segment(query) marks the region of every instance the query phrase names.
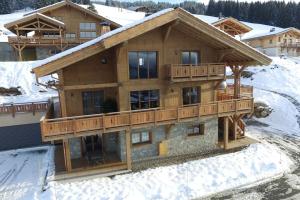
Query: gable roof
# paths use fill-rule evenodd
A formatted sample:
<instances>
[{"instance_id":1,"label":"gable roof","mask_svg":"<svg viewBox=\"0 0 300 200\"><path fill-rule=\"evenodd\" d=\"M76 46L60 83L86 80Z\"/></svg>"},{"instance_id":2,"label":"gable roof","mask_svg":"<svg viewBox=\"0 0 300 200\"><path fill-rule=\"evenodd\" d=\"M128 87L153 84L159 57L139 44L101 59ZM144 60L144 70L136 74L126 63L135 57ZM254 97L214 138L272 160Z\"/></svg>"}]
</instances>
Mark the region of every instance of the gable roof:
<instances>
[{"instance_id":1,"label":"gable roof","mask_svg":"<svg viewBox=\"0 0 300 200\"><path fill-rule=\"evenodd\" d=\"M226 17L228 18L223 18L219 20L212 23L212 25L217 26L223 23L228 23L233 25L241 30L245 31L243 32L245 33L250 31L253 30L253 29L240 21L232 17Z\"/></svg>"},{"instance_id":2,"label":"gable roof","mask_svg":"<svg viewBox=\"0 0 300 200\"><path fill-rule=\"evenodd\" d=\"M224 50L234 50L236 55L229 56L227 57L228 61L238 61L242 59L246 59L250 62L255 62L255 64L264 65L268 65L271 61L271 59L249 46L237 40L228 34L205 22L195 17L190 13L180 8L175 9L166 9L144 18L143 20L130 24L107 33L95 39L43 60L37 62L34 66L33 72L39 77L47 75L93 55L143 34L174 21L179 20L186 28L187 33L191 34L193 32L206 38L213 38L213 43L217 49ZM182 29L186 29L183 26Z\"/></svg>"},{"instance_id":3,"label":"gable roof","mask_svg":"<svg viewBox=\"0 0 300 200\"><path fill-rule=\"evenodd\" d=\"M254 39L267 37L276 35L280 35L291 31L294 32L295 32L300 35L300 30L296 28L293 27L287 28L286 29L274 27L274 29L272 32L271 30L261 33L254 35L252 35L248 37L243 38L243 41L248 41Z\"/></svg>"},{"instance_id":4,"label":"gable roof","mask_svg":"<svg viewBox=\"0 0 300 200\"><path fill-rule=\"evenodd\" d=\"M58 2L48 6L43 7L28 13L23 15L25 16L29 15L33 13L45 13L49 11L57 9L68 5L69 6L80 11L88 14L98 19L106 21L110 23L114 26L116 27L120 27L121 25L94 12L88 9L84 8L84 7L72 2L73 1L68 0L65 0Z\"/></svg>"},{"instance_id":5,"label":"gable roof","mask_svg":"<svg viewBox=\"0 0 300 200\"><path fill-rule=\"evenodd\" d=\"M5 24L4 27L13 32L15 32L14 27L17 25L19 25L30 22L31 21L40 19L45 21L53 25L64 28L65 26L65 24L64 23L60 21L45 15L40 13L32 13L32 14L24 16L24 17L15 21Z\"/></svg>"}]
</instances>

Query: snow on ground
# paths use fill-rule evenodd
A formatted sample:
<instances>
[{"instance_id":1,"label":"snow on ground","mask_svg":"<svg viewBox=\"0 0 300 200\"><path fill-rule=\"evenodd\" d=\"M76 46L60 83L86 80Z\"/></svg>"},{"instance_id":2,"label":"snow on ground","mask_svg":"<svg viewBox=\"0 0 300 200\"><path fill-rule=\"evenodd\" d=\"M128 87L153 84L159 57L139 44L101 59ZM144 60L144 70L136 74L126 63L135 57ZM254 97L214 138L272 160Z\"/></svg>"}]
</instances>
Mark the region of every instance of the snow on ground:
<instances>
[{"instance_id":1,"label":"snow on ground","mask_svg":"<svg viewBox=\"0 0 300 200\"><path fill-rule=\"evenodd\" d=\"M155 168L135 173L131 173L124 175L119 175L112 178L95 178L89 177L85 180L75 181L77 180L58 182L50 181L46 191L42 192L44 178L48 168L50 177L53 171L52 165L53 163L53 149L48 147L27 149L4 152L0 153L0 199L89 199L181 199L188 199L206 196L218 192L253 183L288 172L293 165L292 161L282 152L275 147L267 144L254 144L243 150L235 153L227 154L189 162L181 164Z\"/></svg>"},{"instance_id":2,"label":"snow on ground","mask_svg":"<svg viewBox=\"0 0 300 200\"><path fill-rule=\"evenodd\" d=\"M13 200L17 199L34 200L38 200L43 199L40 197L49 162L53 153L53 148L45 147L36 148L24 149L8 151L0 152L0 200Z\"/></svg>"},{"instance_id":3,"label":"snow on ground","mask_svg":"<svg viewBox=\"0 0 300 200\"><path fill-rule=\"evenodd\" d=\"M255 118L255 119L272 127L272 128L291 133L299 131L299 127L296 116L299 115L299 114L296 108L290 101L283 97L278 94L274 94L274 93L262 90L256 89L254 89L254 94L255 102L259 102L260 101L266 103L273 109L272 113L266 118ZM284 112L284 120L282 120L283 114Z\"/></svg>"},{"instance_id":4,"label":"snow on ground","mask_svg":"<svg viewBox=\"0 0 300 200\"><path fill-rule=\"evenodd\" d=\"M190 199L202 197L233 188L256 182L289 171L292 162L288 157L273 146L260 144L254 144L246 149L239 152L193 161L182 164L145 170L140 172L117 176L113 178L98 178L74 182L54 182L50 183L50 189L57 199L152 199Z\"/></svg>"},{"instance_id":5,"label":"snow on ground","mask_svg":"<svg viewBox=\"0 0 300 200\"><path fill-rule=\"evenodd\" d=\"M57 96L57 92L51 89L46 89L45 87L36 85L35 75L31 73L32 65L35 61L29 62L0 62L0 87L10 88L11 87L21 87L20 90L22 93L22 95L14 96L0 96L0 104L13 102L16 103L33 102L40 101L44 101L48 100L48 98L53 96ZM42 79L43 82L51 79L50 77L46 77Z\"/></svg>"}]
</instances>

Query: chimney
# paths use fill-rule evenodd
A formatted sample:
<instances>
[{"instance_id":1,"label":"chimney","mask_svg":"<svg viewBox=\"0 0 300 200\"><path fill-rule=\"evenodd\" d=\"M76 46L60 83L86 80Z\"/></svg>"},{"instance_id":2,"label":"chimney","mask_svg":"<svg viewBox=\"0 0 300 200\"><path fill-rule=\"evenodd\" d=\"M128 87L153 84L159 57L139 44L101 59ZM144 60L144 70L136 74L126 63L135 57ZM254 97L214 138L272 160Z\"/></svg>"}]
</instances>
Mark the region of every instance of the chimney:
<instances>
[{"instance_id":1,"label":"chimney","mask_svg":"<svg viewBox=\"0 0 300 200\"><path fill-rule=\"evenodd\" d=\"M106 33L111 31L110 27L110 23L106 22L101 22L100 24L101 26L100 31L100 35L102 35Z\"/></svg>"},{"instance_id":2,"label":"chimney","mask_svg":"<svg viewBox=\"0 0 300 200\"><path fill-rule=\"evenodd\" d=\"M223 17L223 16L222 12L219 12L219 19L222 19Z\"/></svg>"},{"instance_id":3,"label":"chimney","mask_svg":"<svg viewBox=\"0 0 300 200\"><path fill-rule=\"evenodd\" d=\"M275 27L272 27L270 30L270 32L274 32L275 31Z\"/></svg>"}]
</instances>

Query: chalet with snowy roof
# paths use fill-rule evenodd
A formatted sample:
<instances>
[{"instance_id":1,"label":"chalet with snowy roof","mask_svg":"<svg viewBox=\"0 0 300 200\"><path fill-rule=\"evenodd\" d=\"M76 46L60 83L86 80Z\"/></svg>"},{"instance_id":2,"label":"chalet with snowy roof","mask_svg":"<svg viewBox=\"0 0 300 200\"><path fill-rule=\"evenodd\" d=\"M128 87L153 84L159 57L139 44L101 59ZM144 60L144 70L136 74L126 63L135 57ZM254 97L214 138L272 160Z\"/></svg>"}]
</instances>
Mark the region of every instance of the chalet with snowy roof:
<instances>
[{"instance_id":1,"label":"chalet with snowy roof","mask_svg":"<svg viewBox=\"0 0 300 200\"><path fill-rule=\"evenodd\" d=\"M195 16L206 22L216 27L232 36L239 36L241 37L246 33L250 32L253 29L244 23L232 17L225 17L227 18L219 17L221 18L209 16L203 15L197 15Z\"/></svg>"},{"instance_id":2,"label":"chalet with snowy roof","mask_svg":"<svg viewBox=\"0 0 300 200\"><path fill-rule=\"evenodd\" d=\"M27 14L22 18L6 24L5 27L17 36L9 36L8 39L9 44L18 52L19 60L30 60L43 59L72 47L76 46L97 37L98 36L116 28L120 27L120 25L102 16L68 0L65 0L39 9Z\"/></svg>"},{"instance_id":3,"label":"chalet with snowy roof","mask_svg":"<svg viewBox=\"0 0 300 200\"><path fill-rule=\"evenodd\" d=\"M80 170L95 169L102 172L125 170L131 170L134 163L140 160L162 158L181 155L198 154L223 148L228 149L248 144L250 139L245 136L245 124L242 119L253 112L252 87L240 85L240 74L248 65L268 65L271 61L268 57L180 8L164 10L129 25L116 29L90 41L36 63L33 70L39 84L47 84L41 82L40 78L48 75L57 74L58 78L48 82L48 86L57 90L59 94L59 102L53 103L47 113L41 120L41 134L44 142L51 142L56 145L55 159L57 172L76 172ZM226 65L232 70L234 77L234 85L226 85Z\"/></svg>"},{"instance_id":4,"label":"chalet with snowy roof","mask_svg":"<svg viewBox=\"0 0 300 200\"><path fill-rule=\"evenodd\" d=\"M253 35L243 38L243 41L265 54L271 56L283 56L281 55L290 56L300 56L300 30L295 28L286 28L286 29L274 27L269 30L270 31L265 31L261 33Z\"/></svg>"}]
</instances>

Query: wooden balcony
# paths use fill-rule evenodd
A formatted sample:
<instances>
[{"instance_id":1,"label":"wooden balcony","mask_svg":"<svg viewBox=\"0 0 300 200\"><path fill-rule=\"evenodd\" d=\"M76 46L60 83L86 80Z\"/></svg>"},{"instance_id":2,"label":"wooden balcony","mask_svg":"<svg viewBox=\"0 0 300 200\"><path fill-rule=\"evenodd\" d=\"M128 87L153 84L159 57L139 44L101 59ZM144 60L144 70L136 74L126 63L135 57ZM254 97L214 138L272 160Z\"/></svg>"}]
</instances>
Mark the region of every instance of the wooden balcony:
<instances>
[{"instance_id":1,"label":"wooden balcony","mask_svg":"<svg viewBox=\"0 0 300 200\"><path fill-rule=\"evenodd\" d=\"M129 128L134 129L152 126L192 121L202 117L215 116L229 116L235 114L245 114L253 112L253 98L242 98L240 99L233 99L213 102L205 104L196 104L175 108L161 109L163 108L120 112L114 113L79 116L51 119L50 119L53 115L51 107L46 116L41 119L41 132L43 141L57 140L70 137L85 136L100 133L112 132L124 130Z\"/></svg>"},{"instance_id":2,"label":"wooden balcony","mask_svg":"<svg viewBox=\"0 0 300 200\"><path fill-rule=\"evenodd\" d=\"M13 45L16 44L20 44L28 46L53 46L62 44L65 45L69 44L70 45L76 45L81 44L85 42L90 40L90 39L70 38L62 38L58 37L54 38L40 37L27 37L23 36L19 37L15 36L9 36L8 38L8 42Z\"/></svg>"},{"instance_id":3,"label":"wooden balcony","mask_svg":"<svg viewBox=\"0 0 300 200\"><path fill-rule=\"evenodd\" d=\"M245 97L249 97L252 98L253 96L253 86L245 85L241 85L240 88L240 94ZM234 85L232 84L230 84L227 86L226 93L230 95L234 95Z\"/></svg>"},{"instance_id":4,"label":"wooden balcony","mask_svg":"<svg viewBox=\"0 0 300 200\"><path fill-rule=\"evenodd\" d=\"M49 106L49 102L47 101L41 101L39 102L30 102L24 103L10 104L6 104L0 105L0 114L12 114L13 118L14 117L16 113L26 113L31 112L34 116L36 112L46 112Z\"/></svg>"},{"instance_id":5,"label":"wooden balcony","mask_svg":"<svg viewBox=\"0 0 300 200\"><path fill-rule=\"evenodd\" d=\"M173 64L169 66L169 79L173 82L197 81L208 80L214 80L225 79L226 73L225 74L226 69L226 65L223 63L206 63L208 64L194 65Z\"/></svg>"},{"instance_id":6,"label":"wooden balcony","mask_svg":"<svg viewBox=\"0 0 300 200\"><path fill-rule=\"evenodd\" d=\"M300 42L295 42L291 43L282 43L281 42L280 47L285 48L296 48L300 47Z\"/></svg>"}]
</instances>

